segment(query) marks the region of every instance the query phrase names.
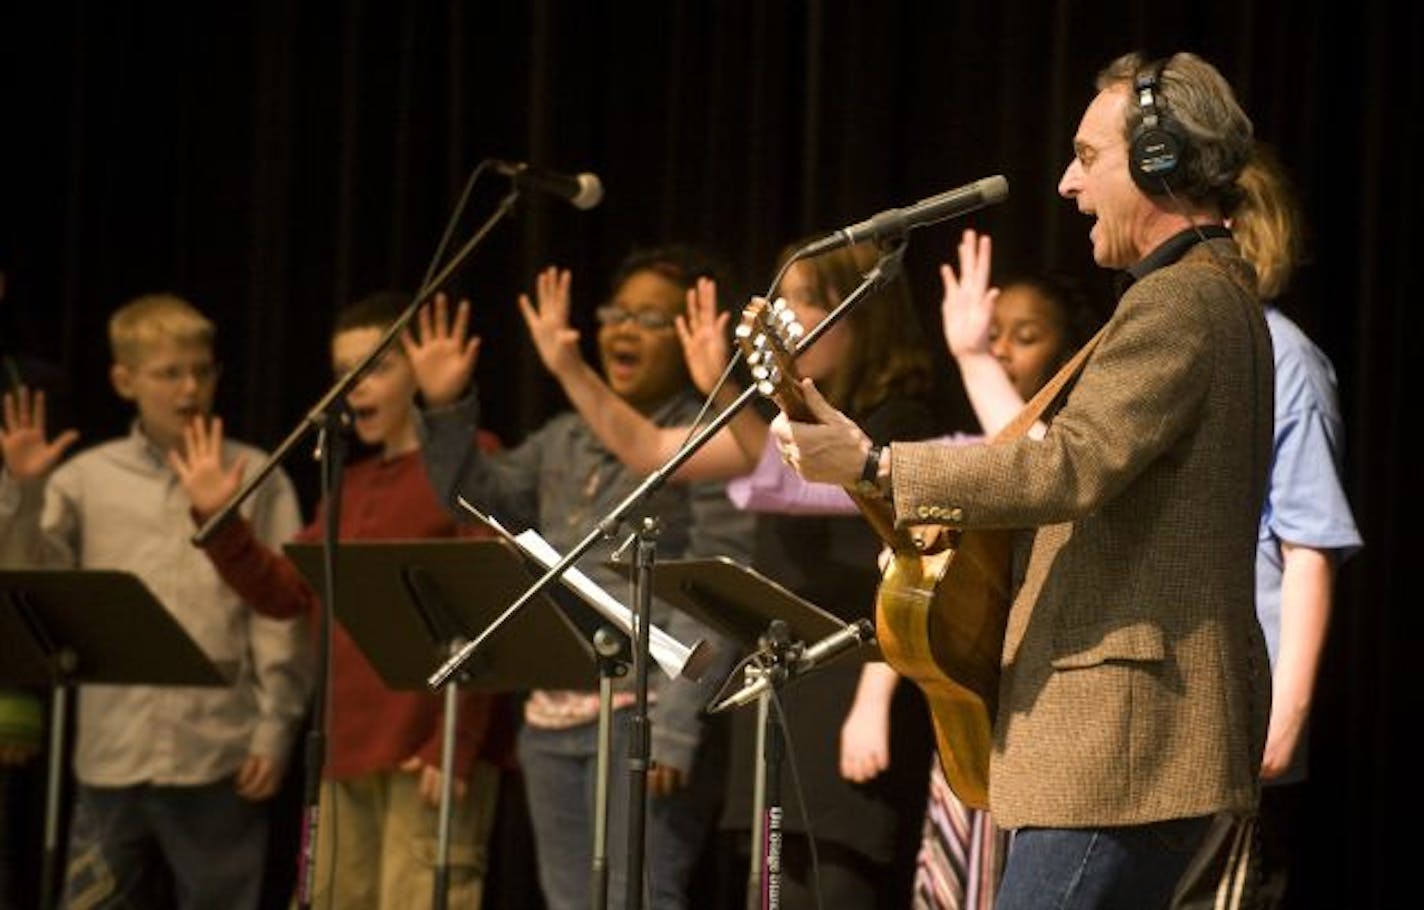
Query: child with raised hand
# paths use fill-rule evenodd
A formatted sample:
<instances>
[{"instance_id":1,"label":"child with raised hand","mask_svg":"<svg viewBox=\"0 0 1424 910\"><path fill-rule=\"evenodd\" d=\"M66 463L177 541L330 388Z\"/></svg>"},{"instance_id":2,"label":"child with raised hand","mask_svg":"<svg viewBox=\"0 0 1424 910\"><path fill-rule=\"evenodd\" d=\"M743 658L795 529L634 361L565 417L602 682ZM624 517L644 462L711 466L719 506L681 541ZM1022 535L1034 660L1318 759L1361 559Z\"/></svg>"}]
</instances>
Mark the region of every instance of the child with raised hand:
<instances>
[{"instance_id":1,"label":"child with raised hand","mask_svg":"<svg viewBox=\"0 0 1424 910\"><path fill-rule=\"evenodd\" d=\"M183 908L255 908L261 886L267 827L266 799L276 791L308 690L309 674L302 630L292 623L255 617L189 540L195 528L186 496L168 462L169 453L184 446L184 427L211 411L219 370L213 353L214 326L190 304L170 294L140 297L117 310L109 322L113 387L137 412L130 434L84 451L55 467L76 436L69 431L50 441L44 437L44 397L22 391L4 396L5 428L0 438L6 462L0 485L0 550L22 565L122 569L137 575L213 662L233 680L227 687L82 686L79 691L74 752L76 788L64 899L65 906L151 906L154 881L164 877ZM273 544L288 538L298 525L298 502L288 479L278 471L267 480L241 510L258 537ZM231 440L224 445L227 460L255 463L263 453Z\"/></svg>"},{"instance_id":2,"label":"child with raised hand","mask_svg":"<svg viewBox=\"0 0 1424 910\"><path fill-rule=\"evenodd\" d=\"M427 407L422 425L430 473L447 504L460 493L516 531L535 527L556 549L566 552L639 483L642 474L600 443L587 421L575 413L560 414L529 435L518 447L491 456L474 449L468 441L480 418L480 400L470 387L477 356L475 341L467 336L469 309L463 305L453 314L439 301L418 323L419 335L407 344ZM673 908L689 906L688 883L716 814L722 789L720 743L701 711L722 677L710 669L699 684L649 673L651 760L646 838L649 906ZM598 698L590 668L590 691L534 691L526 703L519 744L545 902L554 910L588 907L593 825L590 797L596 784ZM685 425L698 410L674 333L674 321L695 281L712 274L713 261L691 247L669 246L631 253L615 272L608 301L598 310L600 358L613 397L659 426ZM663 486L644 503L644 512L662 519L656 558L725 555L743 559L751 540L751 522L731 509L720 483ZM612 786L609 795L609 906L622 905L626 865L627 743L632 692L615 692ZM579 563L580 569L617 596L626 591L629 583L606 565L614 542L601 540ZM652 621L685 643L710 637L709 631L655 599ZM567 273L546 272L539 281L568 287ZM728 646L720 648L724 668L735 657ZM576 345L568 344L565 355L579 359Z\"/></svg>"},{"instance_id":3,"label":"child with raised hand","mask_svg":"<svg viewBox=\"0 0 1424 910\"><path fill-rule=\"evenodd\" d=\"M432 896L441 772L443 702L439 694L390 690L340 623L332 629L329 734L322 786L313 903L321 907L404 908L428 906ZM458 525L440 506L426 478L414 422L415 377L405 352L393 346L374 362L347 395L356 437L372 451L343 470L339 536L343 540L406 540L480 535L479 530ZM459 699L448 897L451 906L474 907L482 900L487 845L496 802L498 743L490 728L498 705L493 696L467 689ZM205 546L217 571L263 616L319 618L321 601L294 565L240 519L225 523ZM199 519L207 519L226 503L241 483L242 464L224 454L221 423L195 420L185 427L185 446L170 458ZM406 308L409 298L396 292L365 297L339 313L330 343L333 373L343 375L359 363ZM315 519L295 536L300 542L322 540L324 502ZM486 449L497 448L495 437L482 433L477 444Z\"/></svg>"}]
</instances>

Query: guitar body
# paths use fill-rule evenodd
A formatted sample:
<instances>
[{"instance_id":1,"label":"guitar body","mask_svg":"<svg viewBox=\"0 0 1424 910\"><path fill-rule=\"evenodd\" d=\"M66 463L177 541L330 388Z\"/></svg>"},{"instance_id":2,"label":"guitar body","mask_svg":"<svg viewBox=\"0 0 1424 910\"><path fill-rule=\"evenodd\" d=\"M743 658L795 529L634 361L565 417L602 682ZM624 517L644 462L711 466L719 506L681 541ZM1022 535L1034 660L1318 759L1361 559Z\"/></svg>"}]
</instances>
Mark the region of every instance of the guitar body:
<instances>
[{"instance_id":1,"label":"guitar body","mask_svg":"<svg viewBox=\"0 0 1424 910\"><path fill-rule=\"evenodd\" d=\"M1010 600L1011 534L1006 531L946 531L938 548L915 549L895 548L877 594L877 636L882 655L900 674L914 681L923 691L933 719L940 761L949 785L962 802L980 810L988 807L989 767L1003 643Z\"/></svg>"}]
</instances>

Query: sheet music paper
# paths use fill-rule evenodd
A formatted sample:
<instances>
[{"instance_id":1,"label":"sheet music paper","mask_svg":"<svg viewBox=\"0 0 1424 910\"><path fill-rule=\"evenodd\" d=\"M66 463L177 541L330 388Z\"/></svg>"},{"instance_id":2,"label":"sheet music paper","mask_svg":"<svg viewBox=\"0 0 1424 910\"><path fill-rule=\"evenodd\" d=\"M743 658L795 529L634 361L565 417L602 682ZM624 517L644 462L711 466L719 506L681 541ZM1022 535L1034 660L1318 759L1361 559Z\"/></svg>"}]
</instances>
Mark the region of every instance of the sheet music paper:
<instances>
[{"instance_id":1,"label":"sheet music paper","mask_svg":"<svg viewBox=\"0 0 1424 910\"><path fill-rule=\"evenodd\" d=\"M633 613L629 608L574 566L567 569L561 579L588 604L625 634L633 636ZM514 536L494 518L485 514L462 497L458 497L459 504L514 544L523 552L546 570L557 564L564 557L533 528ZM649 654L667 676L674 679L680 677L696 649L686 646L654 624L650 623Z\"/></svg>"}]
</instances>

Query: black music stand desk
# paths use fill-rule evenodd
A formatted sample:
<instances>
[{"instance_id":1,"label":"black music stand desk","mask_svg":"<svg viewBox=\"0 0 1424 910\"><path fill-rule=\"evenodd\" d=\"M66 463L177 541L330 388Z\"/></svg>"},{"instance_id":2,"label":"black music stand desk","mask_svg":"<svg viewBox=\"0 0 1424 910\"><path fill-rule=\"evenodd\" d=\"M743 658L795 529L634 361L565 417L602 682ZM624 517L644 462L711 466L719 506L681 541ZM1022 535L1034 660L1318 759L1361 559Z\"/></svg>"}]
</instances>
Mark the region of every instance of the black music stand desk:
<instances>
[{"instance_id":1,"label":"black music stand desk","mask_svg":"<svg viewBox=\"0 0 1424 910\"><path fill-rule=\"evenodd\" d=\"M453 637L472 638L535 581L512 546L500 540L433 539L405 541L343 541L336 549L336 617L391 689L426 691L431 667L448 656L448 644ZM594 684L593 650L572 620L546 600L518 614L471 660L464 683L487 691L520 691L530 689L589 689ZM323 547L320 543L292 543L283 548L316 592L324 592Z\"/></svg>"},{"instance_id":2,"label":"black music stand desk","mask_svg":"<svg viewBox=\"0 0 1424 910\"><path fill-rule=\"evenodd\" d=\"M428 672L489 624L535 580L515 546L502 539L429 539L408 541L343 541L336 549L336 588L335 615L390 689L427 691ZM593 611L558 589L529 604L504 625L445 687L441 795L439 814L433 907L443 910L448 900L448 855L458 692L462 684L486 691L520 691L530 689L589 689L597 675L597 660L592 643ZM316 591L325 591L323 544L287 544L285 551ZM618 634L620 651L629 651L626 636Z\"/></svg>"},{"instance_id":3,"label":"black music stand desk","mask_svg":"<svg viewBox=\"0 0 1424 910\"><path fill-rule=\"evenodd\" d=\"M59 796L65 748L64 735L69 689L76 684L183 686L225 686L231 683L137 577L121 570L27 570L0 570L0 682L30 688L46 687L51 689L49 762L45 810L44 858L41 874L41 908L56 907L60 849L58 843Z\"/></svg>"}]
</instances>

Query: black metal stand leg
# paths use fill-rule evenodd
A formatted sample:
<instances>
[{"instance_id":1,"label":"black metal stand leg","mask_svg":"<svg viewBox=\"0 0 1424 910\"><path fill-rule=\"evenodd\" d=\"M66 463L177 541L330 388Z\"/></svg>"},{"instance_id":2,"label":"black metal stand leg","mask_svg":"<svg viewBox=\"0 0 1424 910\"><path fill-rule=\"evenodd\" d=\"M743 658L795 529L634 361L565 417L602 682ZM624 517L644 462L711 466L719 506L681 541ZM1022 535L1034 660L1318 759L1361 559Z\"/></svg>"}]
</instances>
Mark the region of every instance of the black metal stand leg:
<instances>
[{"instance_id":1,"label":"black metal stand leg","mask_svg":"<svg viewBox=\"0 0 1424 910\"><path fill-rule=\"evenodd\" d=\"M445 910L448 906L449 884L449 859L454 791L454 760L455 744L458 731L458 715L459 677L458 673L445 687L441 759L441 789L438 815L436 860L433 872L434 881L432 907L436 910ZM450 643L450 654L463 645L463 639L456 639Z\"/></svg>"},{"instance_id":2,"label":"black metal stand leg","mask_svg":"<svg viewBox=\"0 0 1424 910\"><path fill-rule=\"evenodd\" d=\"M64 732L69 690L68 684L60 682L52 688L43 842L43 851L40 908L51 910L59 906L59 897L62 892L63 849L58 839L65 742Z\"/></svg>"},{"instance_id":3,"label":"black metal stand leg","mask_svg":"<svg viewBox=\"0 0 1424 910\"><path fill-rule=\"evenodd\" d=\"M780 907L783 813L780 778L784 745L778 719L772 708L776 692L787 676L786 666L791 646L789 631L783 622L777 620L772 622L762 639L762 649L768 656L764 665L748 667L747 684L765 680L768 686L758 697L758 704L755 776L751 825L750 866L746 889L746 910L773 910Z\"/></svg>"},{"instance_id":4,"label":"black metal stand leg","mask_svg":"<svg viewBox=\"0 0 1424 910\"><path fill-rule=\"evenodd\" d=\"M614 679L626 673L626 666L616 659L620 646L616 633L605 626L596 631L593 639L599 672L600 688L597 751L597 772L595 790L593 855L590 873L590 896L589 905L592 910L607 910L609 873L607 850L608 812L612 741L612 687Z\"/></svg>"},{"instance_id":5,"label":"black metal stand leg","mask_svg":"<svg viewBox=\"0 0 1424 910\"><path fill-rule=\"evenodd\" d=\"M766 843L765 811L766 801L766 764L763 758L766 753L766 730L769 717L770 693L762 693L758 698L756 737L755 743L754 780L750 846L750 866L746 889L746 910L761 910L763 903L763 891L765 879ZM748 671L748 681L760 675L760 669Z\"/></svg>"},{"instance_id":6,"label":"black metal stand leg","mask_svg":"<svg viewBox=\"0 0 1424 910\"><path fill-rule=\"evenodd\" d=\"M629 777L628 846L626 890L626 906L632 910L639 910L643 905L643 881L646 832L647 776L650 760L650 741L648 727L647 681L650 645L650 625L653 563L660 529L656 519L645 518L639 527L636 551L634 580L634 644L635 708L629 723L628 771Z\"/></svg>"}]
</instances>

